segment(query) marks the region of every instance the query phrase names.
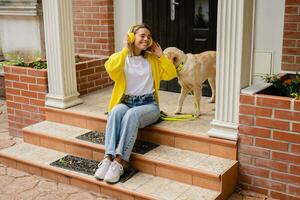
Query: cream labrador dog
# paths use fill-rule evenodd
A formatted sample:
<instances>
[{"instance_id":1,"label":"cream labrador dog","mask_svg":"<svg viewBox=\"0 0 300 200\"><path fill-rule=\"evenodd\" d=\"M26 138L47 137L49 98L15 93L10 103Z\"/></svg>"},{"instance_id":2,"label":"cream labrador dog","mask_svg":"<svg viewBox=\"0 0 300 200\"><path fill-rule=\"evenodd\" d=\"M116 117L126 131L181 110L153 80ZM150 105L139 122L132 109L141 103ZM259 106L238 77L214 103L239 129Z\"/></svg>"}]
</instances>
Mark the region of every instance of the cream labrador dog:
<instances>
[{"instance_id":1,"label":"cream labrador dog","mask_svg":"<svg viewBox=\"0 0 300 200\"><path fill-rule=\"evenodd\" d=\"M194 116L200 116L200 105L202 93L202 85L204 81L208 80L212 91L212 96L209 102L215 102L215 90L216 68L216 51L206 51L199 54L186 54L182 51L175 47L167 47L163 52L173 63L176 67L178 75L178 80L181 87L181 92L178 100L177 107L175 113L181 113L182 109L183 103L186 97L190 92L194 94L195 110Z\"/></svg>"}]
</instances>

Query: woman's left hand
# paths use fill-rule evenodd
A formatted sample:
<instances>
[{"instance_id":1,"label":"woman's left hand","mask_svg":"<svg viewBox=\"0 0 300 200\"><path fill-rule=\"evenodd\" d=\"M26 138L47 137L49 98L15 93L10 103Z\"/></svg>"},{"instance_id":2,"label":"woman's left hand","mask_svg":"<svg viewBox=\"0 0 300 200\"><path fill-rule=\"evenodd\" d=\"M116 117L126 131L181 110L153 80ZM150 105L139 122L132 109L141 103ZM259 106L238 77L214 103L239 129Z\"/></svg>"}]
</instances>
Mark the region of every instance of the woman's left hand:
<instances>
[{"instance_id":1,"label":"woman's left hand","mask_svg":"<svg viewBox=\"0 0 300 200\"><path fill-rule=\"evenodd\" d=\"M163 53L163 52L160 46L157 42L153 42L152 47L151 45L151 49L152 53L159 57L161 57Z\"/></svg>"}]
</instances>

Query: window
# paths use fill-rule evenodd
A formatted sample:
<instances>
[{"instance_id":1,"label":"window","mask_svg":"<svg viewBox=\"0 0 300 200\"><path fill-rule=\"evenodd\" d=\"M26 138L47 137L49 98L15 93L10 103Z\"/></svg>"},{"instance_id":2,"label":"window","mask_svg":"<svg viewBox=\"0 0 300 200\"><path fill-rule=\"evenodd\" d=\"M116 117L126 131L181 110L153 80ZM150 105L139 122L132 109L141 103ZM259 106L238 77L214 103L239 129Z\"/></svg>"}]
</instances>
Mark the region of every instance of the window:
<instances>
[{"instance_id":1,"label":"window","mask_svg":"<svg viewBox=\"0 0 300 200\"><path fill-rule=\"evenodd\" d=\"M209 20L209 0L194 0L194 27L197 28L201 28L206 29L208 28Z\"/></svg>"}]
</instances>

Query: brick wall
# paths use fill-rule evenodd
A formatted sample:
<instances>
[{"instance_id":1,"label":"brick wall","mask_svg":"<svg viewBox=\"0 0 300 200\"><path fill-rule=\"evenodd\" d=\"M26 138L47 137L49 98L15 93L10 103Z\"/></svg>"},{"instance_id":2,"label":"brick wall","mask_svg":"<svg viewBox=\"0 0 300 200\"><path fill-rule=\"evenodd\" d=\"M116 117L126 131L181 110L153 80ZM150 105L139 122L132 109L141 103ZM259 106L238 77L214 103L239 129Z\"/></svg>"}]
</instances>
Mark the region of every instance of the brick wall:
<instances>
[{"instance_id":1,"label":"brick wall","mask_svg":"<svg viewBox=\"0 0 300 200\"><path fill-rule=\"evenodd\" d=\"M48 91L47 72L46 70L37 70L30 68L11 66L5 67L5 84L9 130L11 135L15 136L22 137L22 128L27 126L45 120L45 115L44 109L45 101L45 96ZM76 64L77 85L78 91L81 95L89 93L98 89L101 89L113 84L104 68L104 64L108 57L105 58L89 59Z\"/></svg>"},{"instance_id":2,"label":"brick wall","mask_svg":"<svg viewBox=\"0 0 300 200\"><path fill-rule=\"evenodd\" d=\"M75 49L75 53L79 54L98 55L111 55L114 51L114 25L113 0L73 0L74 31Z\"/></svg>"},{"instance_id":3,"label":"brick wall","mask_svg":"<svg viewBox=\"0 0 300 200\"><path fill-rule=\"evenodd\" d=\"M101 89L113 84L113 82L109 77L105 69L104 64L107 59L108 58L103 58L105 59L96 59L84 61L76 64L77 87L77 88L80 95L89 93L96 90Z\"/></svg>"},{"instance_id":4,"label":"brick wall","mask_svg":"<svg viewBox=\"0 0 300 200\"><path fill-rule=\"evenodd\" d=\"M5 98L5 90L4 79L4 75L0 75L0 98Z\"/></svg>"},{"instance_id":5,"label":"brick wall","mask_svg":"<svg viewBox=\"0 0 300 200\"><path fill-rule=\"evenodd\" d=\"M47 70L36 70L31 68L17 67L14 66L4 67L5 73L6 101L7 101L7 110L9 129L10 134L14 136L22 136L22 128L35 123L45 120L45 111L44 113L45 97L48 89L47 84Z\"/></svg>"},{"instance_id":6,"label":"brick wall","mask_svg":"<svg viewBox=\"0 0 300 200\"><path fill-rule=\"evenodd\" d=\"M300 71L300 1L298 0L286 0L285 3L284 29L283 43L282 58L282 70L295 71Z\"/></svg>"},{"instance_id":7,"label":"brick wall","mask_svg":"<svg viewBox=\"0 0 300 200\"><path fill-rule=\"evenodd\" d=\"M300 199L300 100L294 100L290 98L267 95L242 95L240 96L239 135L238 157L240 164L240 182L244 188L256 191L280 200L289 199Z\"/></svg>"}]
</instances>

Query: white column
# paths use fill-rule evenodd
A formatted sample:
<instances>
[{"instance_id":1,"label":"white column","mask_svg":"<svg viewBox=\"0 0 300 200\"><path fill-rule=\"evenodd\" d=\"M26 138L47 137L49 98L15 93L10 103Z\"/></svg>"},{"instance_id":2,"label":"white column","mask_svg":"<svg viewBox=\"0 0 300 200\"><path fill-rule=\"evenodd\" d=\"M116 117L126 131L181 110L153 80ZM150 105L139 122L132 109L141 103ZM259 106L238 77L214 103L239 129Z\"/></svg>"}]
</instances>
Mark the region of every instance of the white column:
<instances>
[{"instance_id":1,"label":"white column","mask_svg":"<svg viewBox=\"0 0 300 200\"><path fill-rule=\"evenodd\" d=\"M44 25L45 33L46 53L48 68L48 82L49 92L46 97L46 105L49 106L59 108L67 108L82 102L77 91L76 75L74 51L73 26L72 7L72 0L47 0L43 2Z\"/></svg>"},{"instance_id":2,"label":"white column","mask_svg":"<svg viewBox=\"0 0 300 200\"><path fill-rule=\"evenodd\" d=\"M140 0L114 0L114 14L115 42L115 51L120 51L123 47L123 39L129 28L133 25L138 23L142 23L142 1Z\"/></svg>"},{"instance_id":3,"label":"white column","mask_svg":"<svg viewBox=\"0 0 300 200\"><path fill-rule=\"evenodd\" d=\"M247 24L253 15L251 14L252 6L249 0L222 0L218 2L217 48L217 69L216 86L217 90L216 95L216 109L215 118L211 123L212 128L207 132L210 136L233 140L237 140L238 130L239 102L239 98L241 86L241 80L242 74L248 73L249 75L250 65L251 51L247 50L251 41L252 35L250 27L252 27L252 24ZM242 67L247 69L242 69Z\"/></svg>"}]
</instances>

